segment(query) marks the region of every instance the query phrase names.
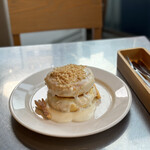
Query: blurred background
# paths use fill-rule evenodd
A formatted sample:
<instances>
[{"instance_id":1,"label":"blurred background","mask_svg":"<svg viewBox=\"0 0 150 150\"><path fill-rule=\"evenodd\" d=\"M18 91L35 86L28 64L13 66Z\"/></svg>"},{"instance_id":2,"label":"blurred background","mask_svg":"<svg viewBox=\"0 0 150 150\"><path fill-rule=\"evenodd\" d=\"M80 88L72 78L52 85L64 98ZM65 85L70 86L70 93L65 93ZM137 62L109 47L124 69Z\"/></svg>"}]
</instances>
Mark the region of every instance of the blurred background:
<instances>
[{"instance_id":1,"label":"blurred background","mask_svg":"<svg viewBox=\"0 0 150 150\"><path fill-rule=\"evenodd\" d=\"M126 37L143 35L150 39L150 0L103 0L103 20L102 35L102 39L103 39L115 38ZM24 33L20 35L21 39L21 45L32 45L39 44L60 43L67 42L84 41L89 40L91 39L87 39L87 34L89 34L86 29L68 29L70 30L66 30L48 31L40 32ZM0 0L0 45L1 47L6 46L11 46L13 45L13 41L11 35L10 23L7 5L7 0Z\"/></svg>"}]
</instances>

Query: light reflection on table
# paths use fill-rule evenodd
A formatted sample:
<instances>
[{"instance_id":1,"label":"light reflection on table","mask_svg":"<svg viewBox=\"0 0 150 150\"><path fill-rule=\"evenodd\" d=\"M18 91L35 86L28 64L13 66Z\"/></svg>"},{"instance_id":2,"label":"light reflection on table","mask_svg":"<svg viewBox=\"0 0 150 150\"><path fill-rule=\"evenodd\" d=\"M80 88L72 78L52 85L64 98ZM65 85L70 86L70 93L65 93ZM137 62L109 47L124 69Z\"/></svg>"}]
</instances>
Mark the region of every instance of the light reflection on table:
<instances>
[{"instance_id":1,"label":"light reflection on table","mask_svg":"<svg viewBox=\"0 0 150 150\"><path fill-rule=\"evenodd\" d=\"M138 99L135 94L132 90L133 101L130 112L128 114L121 122L112 128L104 132L94 135L82 138L73 138L69 139L49 137L35 133L27 129L15 121L11 115L9 111L9 107L8 103L10 95L12 91L18 83L27 77L34 73L53 66L60 66L71 63L88 65L100 68L108 71L115 74L121 78L126 82L122 75L118 72L116 67L117 53L118 50L123 49L137 47L142 47L146 48L150 51L150 42L144 37L133 37L131 38L126 38L105 40L101 40L84 42L80 42L61 44L53 44L32 46L12 47L0 48L0 61L1 59L0 68L0 97L1 101L0 106L0 134L0 149L23 149L21 150L30 149L70 149L74 150L79 149L102 149L102 148L111 150L116 149L140 149L138 150L144 149L145 150L150 149L150 143L149 145L150 137L150 116ZM123 93L123 86L115 93L119 98L120 93L126 95L126 93Z\"/></svg>"}]
</instances>

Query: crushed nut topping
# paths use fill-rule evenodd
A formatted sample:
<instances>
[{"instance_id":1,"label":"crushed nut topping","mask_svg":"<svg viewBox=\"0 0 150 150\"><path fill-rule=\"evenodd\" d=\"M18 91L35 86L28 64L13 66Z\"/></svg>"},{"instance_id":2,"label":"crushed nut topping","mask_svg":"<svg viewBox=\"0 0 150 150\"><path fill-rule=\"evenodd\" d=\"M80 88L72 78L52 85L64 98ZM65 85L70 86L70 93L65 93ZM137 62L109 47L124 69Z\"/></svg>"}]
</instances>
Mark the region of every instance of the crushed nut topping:
<instances>
[{"instance_id":1,"label":"crushed nut topping","mask_svg":"<svg viewBox=\"0 0 150 150\"><path fill-rule=\"evenodd\" d=\"M58 67L53 70L50 75L50 77L54 82L58 82L56 83L63 85L61 86L65 85L68 85L76 82L81 81L81 80L86 78L86 72L84 70L85 66L72 64L70 64L62 67Z\"/></svg>"}]
</instances>

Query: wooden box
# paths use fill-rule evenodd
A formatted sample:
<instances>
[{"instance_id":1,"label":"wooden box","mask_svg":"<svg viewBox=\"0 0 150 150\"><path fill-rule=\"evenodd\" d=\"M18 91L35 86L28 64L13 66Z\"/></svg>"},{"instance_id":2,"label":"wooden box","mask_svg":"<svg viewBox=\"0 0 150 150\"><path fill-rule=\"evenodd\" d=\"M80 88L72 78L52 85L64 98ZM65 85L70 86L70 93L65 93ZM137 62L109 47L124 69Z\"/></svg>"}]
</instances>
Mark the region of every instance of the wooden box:
<instances>
[{"instance_id":1,"label":"wooden box","mask_svg":"<svg viewBox=\"0 0 150 150\"><path fill-rule=\"evenodd\" d=\"M127 55L130 59L135 61L140 60L150 69L150 52L147 50L143 48L133 48L131 49L119 50L117 54L117 67L118 69L125 78L140 100L144 105L145 107L148 111L150 114L150 89L145 83L132 68L129 64L126 58Z\"/></svg>"}]
</instances>

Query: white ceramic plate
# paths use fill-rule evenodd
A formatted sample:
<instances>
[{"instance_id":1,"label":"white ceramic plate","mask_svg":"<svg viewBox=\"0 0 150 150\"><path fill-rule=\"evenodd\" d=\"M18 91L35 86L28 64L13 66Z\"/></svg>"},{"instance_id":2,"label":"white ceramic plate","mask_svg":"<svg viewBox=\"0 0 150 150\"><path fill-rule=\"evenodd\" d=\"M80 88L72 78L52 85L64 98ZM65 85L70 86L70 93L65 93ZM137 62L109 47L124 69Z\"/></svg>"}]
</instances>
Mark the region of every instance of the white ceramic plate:
<instances>
[{"instance_id":1,"label":"white ceramic plate","mask_svg":"<svg viewBox=\"0 0 150 150\"><path fill-rule=\"evenodd\" d=\"M125 117L129 110L131 105L132 99L130 91L126 84L122 80L116 76L108 72L94 67L90 67L95 75L96 85L101 95L101 103L97 107L94 114L93 118L87 121L83 122L56 123L56 122L49 120L45 120L39 116L35 112L35 108L34 101L35 99L46 98L47 88L44 83L44 79L47 74L52 69L47 69L32 75L20 83L18 85L14 90L11 95L10 100L10 110L14 118L21 124L25 127L29 129L38 133L50 136L61 137L80 137L95 134L103 131L108 129L112 127L122 120Z\"/></svg>"}]
</instances>

